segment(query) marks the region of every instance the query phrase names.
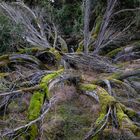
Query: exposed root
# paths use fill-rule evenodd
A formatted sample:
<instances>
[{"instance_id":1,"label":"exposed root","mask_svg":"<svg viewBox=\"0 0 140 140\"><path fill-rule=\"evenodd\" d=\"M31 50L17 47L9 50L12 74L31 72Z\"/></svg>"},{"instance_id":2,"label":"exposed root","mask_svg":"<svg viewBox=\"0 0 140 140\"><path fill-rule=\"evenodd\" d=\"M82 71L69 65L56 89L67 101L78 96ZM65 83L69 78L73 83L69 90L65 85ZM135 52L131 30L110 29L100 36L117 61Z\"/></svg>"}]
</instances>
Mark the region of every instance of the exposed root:
<instances>
[{"instance_id":1,"label":"exposed root","mask_svg":"<svg viewBox=\"0 0 140 140\"><path fill-rule=\"evenodd\" d=\"M117 71L117 68L111 64L111 62L107 60L107 59L100 56L94 56L90 55L92 56L89 55L87 56L83 54L65 54L64 53L63 58L66 62L70 64L71 67L81 69L86 69L88 68L90 70L95 70L103 72L113 72Z\"/></svg>"},{"instance_id":2,"label":"exposed root","mask_svg":"<svg viewBox=\"0 0 140 140\"><path fill-rule=\"evenodd\" d=\"M91 130L87 135L85 138L85 140L89 140L94 137L95 139L95 136L98 140L98 134L102 132L105 129L106 125L109 125L111 120L112 123L113 121L112 127L116 127L118 129L125 129L123 128L130 130L134 135L139 136L140 136L140 128L129 118L133 118L136 115L138 115L134 110L130 109L127 108L115 99L114 97L110 96L108 92L102 88L98 86L94 85L86 84L80 84L79 88L84 91L96 91L97 94L99 98L99 103L101 108L101 112L99 117L96 121L93 128ZM92 96L91 96L92 98L94 97Z\"/></svg>"}]
</instances>

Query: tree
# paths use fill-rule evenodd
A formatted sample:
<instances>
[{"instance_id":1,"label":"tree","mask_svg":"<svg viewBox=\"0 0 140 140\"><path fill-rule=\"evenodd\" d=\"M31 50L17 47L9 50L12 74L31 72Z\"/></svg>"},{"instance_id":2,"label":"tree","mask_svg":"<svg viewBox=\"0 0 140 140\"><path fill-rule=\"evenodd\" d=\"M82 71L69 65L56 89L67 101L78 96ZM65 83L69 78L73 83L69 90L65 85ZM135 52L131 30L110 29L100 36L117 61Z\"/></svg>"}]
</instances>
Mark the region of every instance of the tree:
<instances>
[{"instance_id":1,"label":"tree","mask_svg":"<svg viewBox=\"0 0 140 140\"><path fill-rule=\"evenodd\" d=\"M85 0L84 3L84 53L87 54L88 54L88 48L90 36L89 32L90 34L89 30L89 26L90 18L89 19L90 15L90 2L91 4L90 0Z\"/></svg>"}]
</instances>

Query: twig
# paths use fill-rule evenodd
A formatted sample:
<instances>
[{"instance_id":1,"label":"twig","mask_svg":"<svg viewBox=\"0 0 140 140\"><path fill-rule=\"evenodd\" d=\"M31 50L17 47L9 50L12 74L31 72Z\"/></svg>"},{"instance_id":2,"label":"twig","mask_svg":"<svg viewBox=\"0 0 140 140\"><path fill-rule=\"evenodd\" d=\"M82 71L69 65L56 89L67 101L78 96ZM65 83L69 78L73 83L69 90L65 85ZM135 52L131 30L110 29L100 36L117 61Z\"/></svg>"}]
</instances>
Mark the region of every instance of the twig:
<instances>
[{"instance_id":1,"label":"twig","mask_svg":"<svg viewBox=\"0 0 140 140\"><path fill-rule=\"evenodd\" d=\"M39 85L35 85L37 86L26 88L24 88L19 90L7 92L4 93L0 93L0 96L5 96L9 95L14 94L25 92L28 92L33 91L41 88L40 87Z\"/></svg>"}]
</instances>

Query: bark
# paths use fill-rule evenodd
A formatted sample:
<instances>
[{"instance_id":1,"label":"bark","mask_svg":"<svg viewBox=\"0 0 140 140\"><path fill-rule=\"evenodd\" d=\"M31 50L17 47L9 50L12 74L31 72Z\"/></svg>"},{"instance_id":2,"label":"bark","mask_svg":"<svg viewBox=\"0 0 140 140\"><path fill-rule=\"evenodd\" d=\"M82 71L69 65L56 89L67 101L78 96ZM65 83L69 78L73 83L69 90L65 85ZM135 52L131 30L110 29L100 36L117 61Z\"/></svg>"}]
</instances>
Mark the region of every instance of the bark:
<instances>
[{"instance_id":1,"label":"bark","mask_svg":"<svg viewBox=\"0 0 140 140\"><path fill-rule=\"evenodd\" d=\"M90 6L91 2L90 1L92 0L84 0L85 3L83 4L85 5L84 8L84 53L87 54L88 54L88 48L90 36L89 27L90 17L89 19L90 15Z\"/></svg>"},{"instance_id":2,"label":"bark","mask_svg":"<svg viewBox=\"0 0 140 140\"><path fill-rule=\"evenodd\" d=\"M94 54L98 54L100 50L101 45L102 45L105 38L105 34L106 32L111 19L111 17L113 13L114 7L116 6L117 0L107 0L107 6L103 19L99 34L98 35L97 40L95 46Z\"/></svg>"}]
</instances>

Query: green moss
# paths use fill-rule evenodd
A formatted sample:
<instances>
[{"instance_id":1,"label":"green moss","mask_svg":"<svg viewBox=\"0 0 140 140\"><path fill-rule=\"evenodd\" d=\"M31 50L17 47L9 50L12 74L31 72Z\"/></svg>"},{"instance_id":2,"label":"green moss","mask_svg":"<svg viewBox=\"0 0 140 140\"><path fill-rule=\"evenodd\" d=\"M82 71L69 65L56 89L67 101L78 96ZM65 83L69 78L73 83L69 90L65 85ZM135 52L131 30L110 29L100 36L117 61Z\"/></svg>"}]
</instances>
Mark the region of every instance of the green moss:
<instances>
[{"instance_id":1,"label":"green moss","mask_svg":"<svg viewBox=\"0 0 140 140\"><path fill-rule=\"evenodd\" d=\"M4 55L0 56L0 62L2 60L9 59L9 55Z\"/></svg>"},{"instance_id":2,"label":"green moss","mask_svg":"<svg viewBox=\"0 0 140 140\"><path fill-rule=\"evenodd\" d=\"M118 103L116 106L117 110L117 116L120 127L124 129L124 128L129 129L135 134L135 135L140 136L139 133L140 129L134 124L124 112L122 108L121 104Z\"/></svg>"},{"instance_id":3,"label":"green moss","mask_svg":"<svg viewBox=\"0 0 140 140\"><path fill-rule=\"evenodd\" d=\"M58 51L54 48L50 48L49 52L50 52L55 55L56 60L59 61L61 60L61 56L59 52L60 51Z\"/></svg>"},{"instance_id":4,"label":"green moss","mask_svg":"<svg viewBox=\"0 0 140 140\"><path fill-rule=\"evenodd\" d=\"M131 118L136 117L137 116L137 112L130 108L127 108L125 105L121 104L120 105L121 107L125 114L126 114Z\"/></svg>"},{"instance_id":5,"label":"green moss","mask_svg":"<svg viewBox=\"0 0 140 140\"><path fill-rule=\"evenodd\" d=\"M120 72L116 72L118 73L114 73L105 79L111 80L112 79L120 79L120 77L122 73Z\"/></svg>"},{"instance_id":6,"label":"green moss","mask_svg":"<svg viewBox=\"0 0 140 140\"><path fill-rule=\"evenodd\" d=\"M58 76L63 72L63 69L61 69L53 73L47 75L43 77L40 83L40 87L43 91L44 89L44 91L46 95L46 97L49 97L48 85L50 81L57 77Z\"/></svg>"},{"instance_id":7,"label":"green moss","mask_svg":"<svg viewBox=\"0 0 140 140\"><path fill-rule=\"evenodd\" d=\"M38 52L44 49L40 49L40 47L32 47L30 48L19 49L19 53L22 54L23 53L30 54Z\"/></svg>"},{"instance_id":8,"label":"green moss","mask_svg":"<svg viewBox=\"0 0 140 140\"><path fill-rule=\"evenodd\" d=\"M106 114L101 112L99 117L98 118L95 123L97 125L103 120Z\"/></svg>"},{"instance_id":9,"label":"green moss","mask_svg":"<svg viewBox=\"0 0 140 140\"><path fill-rule=\"evenodd\" d=\"M80 90L88 91L92 91L96 90L97 86L92 84L83 84L79 85Z\"/></svg>"},{"instance_id":10,"label":"green moss","mask_svg":"<svg viewBox=\"0 0 140 140\"><path fill-rule=\"evenodd\" d=\"M115 103L116 102L115 98L109 95L107 91L100 87L96 85L90 84L82 84L78 87L82 90L87 91L92 91L96 90L97 92L97 94L99 98L101 108L101 112L104 114L105 112L105 115L108 107L109 106Z\"/></svg>"},{"instance_id":11,"label":"green moss","mask_svg":"<svg viewBox=\"0 0 140 140\"><path fill-rule=\"evenodd\" d=\"M31 121L35 119L40 115L40 111L43 104L44 96L44 94L39 92L34 92L34 93L31 99L29 108L28 113L28 119Z\"/></svg>"},{"instance_id":12,"label":"green moss","mask_svg":"<svg viewBox=\"0 0 140 140\"><path fill-rule=\"evenodd\" d=\"M1 56L0 57L0 66L4 66L10 63L9 56L10 55L3 55Z\"/></svg>"},{"instance_id":13,"label":"green moss","mask_svg":"<svg viewBox=\"0 0 140 140\"><path fill-rule=\"evenodd\" d=\"M99 140L99 136L97 135L93 137L92 140Z\"/></svg>"},{"instance_id":14,"label":"green moss","mask_svg":"<svg viewBox=\"0 0 140 140\"><path fill-rule=\"evenodd\" d=\"M47 97L49 96L48 93L49 95L48 85L50 81L51 80L55 78L64 71L62 70L64 69L61 69L51 74L47 74L49 75L43 77L40 84L40 88L44 91L42 92L37 92L39 91L34 92L34 93L31 99L30 104L28 111L28 120L30 121L34 120L38 118L40 114L41 108L42 107L45 95L46 93ZM31 126L29 130L29 136L30 140L34 140L36 137L38 133L38 129L36 124L35 124Z\"/></svg>"},{"instance_id":15,"label":"green moss","mask_svg":"<svg viewBox=\"0 0 140 140\"><path fill-rule=\"evenodd\" d=\"M41 108L43 104L44 96L44 94L40 92L36 91L36 93L35 91L31 99L28 111L28 120L31 121L37 119L40 115ZM30 138L30 140L35 140L35 139L38 134L38 129L36 124L34 124L31 126L30 127L28 131L29 131L29 136L26 136Z\"/></svg>"},{"instance_id":16,"label":"green moss","mask_svg":"<svg viewBox=\"0 0 140 140\"><path fill-rule=\"evenodd\" d=\"M117 115L118 121L120 126L122 126L122 122L123 120L128 118L128 117L123 111L120 105L121 104L116 104L117 111Z\"/></svg>"},{"instance_id":17,"label":"green moss","mask_svg":"<svg viewBox=\"0 0 140 140\"><path fill-rule=\"evenodd\" d=\"M107 54L108 57L113 58L120 52L124 49L122 48L118 48L114 50L113 50Z\"/></svg>"},{"instance_id":18,"label":"green moss","mask_svg":"<svg viewBox=\"0 0 140 140\"><path fill-rule=\"evenodd\" d=\"M102 17L103 16L99 15L96 20L96 24L95 27L92 32L93 32L93 36L92 34L93 38L95 38L96 39L100 30L101 25L102 21Z\"/></svg>"},{"instance_id":19,"label":"green moss","mask_svg":"<svg viewBox=\"0 0 140 140\"><path fill-rule=\"evenodd\" d=\"M84 44L83 46L83 42L84 41L80 42L78 48L76 52L78 53L83 52Z\"/></svg>"},{"instance_id":20,"label":"green moss","mask_svg":"<svg viewBox=\"0 0 140 140\"><path fill-rule=\"evenodd\" d=\"M33 124L30 128L29 131L30 129L30 136L29 134L30 140L35 140L38 134L38 130L37 125Z\"/></svg>"},{"instance_id":21,"label":"green moss","mask_svg":"<svg viewBox=\"0 0 140 140\"><path fill-rule=\"evenodd\" d=\"M108 107L115 104L116 102L115 98L109 95L107 91L100 87L98 87L97 93L99 97L100 104L101 108L101 112L104 113L106 113Z\"/></svg>"},{"instance_id":22,"label":"green moss","mask_svg":"<svg viewBox=\"0 0 140 140\"><path fill-rule=\"evenodd\" d=\"M9 73L0 73L0 78L1 78L5 77L9 75Z\"/></svg>"}]
</instances>

